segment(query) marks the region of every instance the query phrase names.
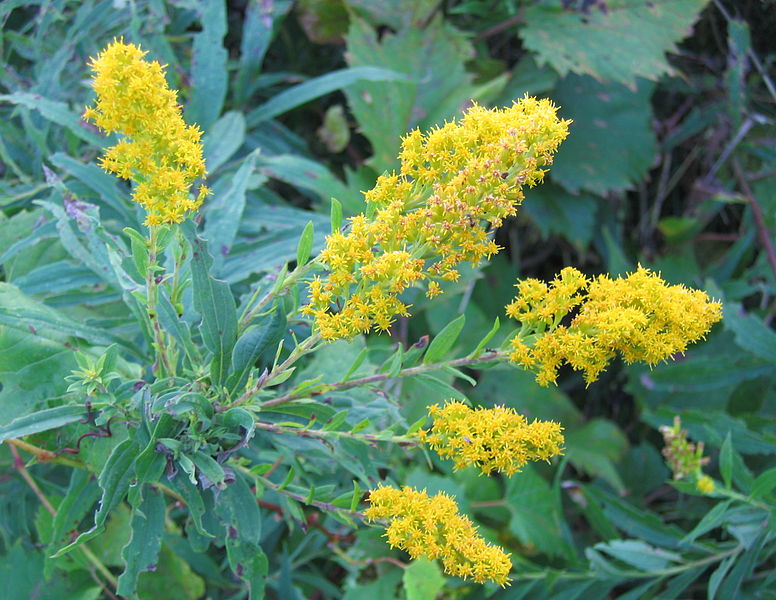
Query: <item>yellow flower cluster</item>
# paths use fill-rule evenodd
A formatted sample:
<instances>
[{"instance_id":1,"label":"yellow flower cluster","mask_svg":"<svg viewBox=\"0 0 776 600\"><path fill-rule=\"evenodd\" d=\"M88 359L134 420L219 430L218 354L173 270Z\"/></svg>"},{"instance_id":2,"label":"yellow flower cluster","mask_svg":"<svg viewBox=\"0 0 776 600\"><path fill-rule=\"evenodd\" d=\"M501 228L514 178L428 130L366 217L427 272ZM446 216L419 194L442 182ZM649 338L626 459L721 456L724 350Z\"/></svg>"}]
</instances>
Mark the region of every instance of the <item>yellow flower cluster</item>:
<instances>
[{"instance_id":1,"label":"yellow flower cluster","mask_svg":"<svg viewBox=\"0 0 776 600\"><path fill-rule=\"evenodd\" d=\"M134 45L115 40L89 63L94 73L93 86L97 96L96 105L85 110L84 119L91 121L107 133L120 133L124 138L106 151L101 160L101 168L136 183L132 199L147 210L146 226L180 222L187 212L198 208L209 191L205 186L201 186L196 200L190 197L189 190L194 180L204 176L206 171L202 155L201 132L198 127L185 125L176 97L177 92L168 88L163 67L156 61L149 62L142 60L147 53Z\"/></svg>"},{"instance_id":2,"label":"yellow flower cluster","mask_svg":"<svg viewBox=\"0 0 776 600\"><path fill-rule=\"evenodd\" d=\"M708 457L703 457L704 446L703 442L698 442L696 446L687 439L687 430L681 428L681 420L677 415L671 427L661 426L660 431L663 436L665 445L662 452L673 472L673 476L676 480L689 477L695 480L696 489L702 493L709 494L714 491L714 482L712 478L702 473L702 467L710 462Z\"/></svg>"},{"instance_id":3,"label":"yellow flower cluster","mask_svg":"<svg viewBox=\"0 0 776 600\"><path fill-rule=\"evenodd\" d=\"M496 470L510 476L520 471L528 461L545 460L562 453L563 438L561 425L551 421L535 420L531 423L512 409L503 407L471 409L461 402L451 400L443 406L435 405L429 407L429 413L435 420L430 430L420 430L419 435L420 439L438 452L441 457L453 457L454 469L458 470L470 464L478 465L484 475Z\"/></svg>"},{"instance_id":4,"label":"yellow flower cluster","mask_svg":"<svg viewBox=\"0 0 776 600\"><path fill-rule=\"evenodd\" d=\"M450 122L425 134L415 129L403 139L400 172L381 175L372 190L366 192L367 212L351 218L346 232L337 232L330 236L318 260L330 270L326 279L315 278L309 286L310 303L303 311L315 317L317 328L324 339L347 338L374 328L385 331L397 315L408 315L408 306L397 297L409 287L425 281L428 298L440 294L440 281L455 281L459 276L458 265L464 262L476 263L500 251L490 233L507 217L514 215L524 196L522 186L540 183L554 153L567 134L569 121L559 119L551 102L527 97L507 108L490 110L476 105L469 109L459 122Z\"/></svg>"},{"instance_id":5,"label":"yellow flower cluster","mask_svg":"<svg viewBox=\"0 0 776 600\"><path fill-rule=\"evenodd\" d=\"M713 324L721 319L721 304L710 300L706 292L689 289L681 285L669 285L656 274L640 266L637 271L624 278L611 279L607 274L590 280L574 268L566 268L550 285L530 278L517 283L519 294L506 308L507 314L523 323L521 331L512 341L510 361L537 372L537 381L544 386L555 381L560 367L567 363L575 370L583 371L587 382L594 382L618 352L628 364L638 361L653 365L685 350L689 344L703 338ZM575 309L576 313L567 325L561 321Z\"/></svg>"},{"instance_id":6,"label":"yellow flower cluster","mask_svg":"<svg viewBox=\"0 0 776 600\"><path fill-rule=\"evenodd\" d=\"M471 579L478 583L491 580L502 586L508 585L511 566L510 556L497 546L489 544L479 535L476 528L467 517L460 515L454 499L442 492L432 497L425 492L406 486L401 489L380 486L370 492L370 507L364 512L369 521L380 519L391 519L385 535L390 546L407 551L413 559L424 557L434 560L441 559L444 571L451 575Z\"/></svg>"}]
</instances>

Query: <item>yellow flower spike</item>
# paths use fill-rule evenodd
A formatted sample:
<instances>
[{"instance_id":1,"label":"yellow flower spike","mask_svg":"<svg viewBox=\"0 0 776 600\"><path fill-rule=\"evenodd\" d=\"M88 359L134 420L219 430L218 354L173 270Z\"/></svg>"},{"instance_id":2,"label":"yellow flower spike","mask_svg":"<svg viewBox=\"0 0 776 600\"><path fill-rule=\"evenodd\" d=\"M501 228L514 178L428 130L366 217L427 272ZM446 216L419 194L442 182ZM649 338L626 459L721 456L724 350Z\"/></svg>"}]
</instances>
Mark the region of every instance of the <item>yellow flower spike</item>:
<instances>
[{"instance_id":1,"label":"yellow flower spike","mask_svg":"<svg viewBox=\"0 0 776 600\"><path fill-rule=\"evenodd\" d=\"M370 506L365 512L366 520L390 519L385 535L390 546L408 552L413 559L424 557L432 560L441 559L444 571L448 574L481 583L491 580L504 587L509 584L509 574L512 565L508 555L498 546L489 544L480 536L472 522L466 516L460 515L454 499L443 492L430 497L425 490L419 491L407 486L400 489L381 485L370 493L369 500Z\"/></svg>"},{"instance_id":2,"label":"yellow flower spike","mask_svg":"<svg viewBox=\"0 0 776 600\"><path fill-rule=\"evenodd\" d=\"M514 214L523 197L522 186L539 183L556 150L567 134L569 122L556 117L557 108L549 101L526 97L505 109L487 109L477 105L471 107L458 122L451 122L425 133L415 130L402 140L400 173L387 173L379 177L374 188L364 194L370 209L370 218L362 214L349 219L349 229L330 235L318 259L329 269L328 284L334 299L325 300L311 293L307 314L315 316L317 330L326 339L347 338L373 329L386 329L396 316L406 314L407 305L391 300L412 286L425 286L429 299L441 293L440 282L458 280L460 263L476 264L501 250L492 239L492 229ZM356 294L369 303L371 289L380 289L378 296L383 302L379 310L360 312L380 315L380 321L352 320L347 313L348 305Z\"/></svg>"},{"instance_id":3,"label":"yellow flower spike","mask_svg":"<svg viewBox=\"0 0 776 600\"><path fill-rule=\"evenodd\" d=\"M537 372L537 382L547 385L556 381L558 369L564 364L584 373L587 384L595 381L611 360L619 354L628 364L639 361L652 365L685 351L688 345L703 338L713 324L721 319L721 304L711 300L704 291L689 289L682 285L670 285L650 270L639 266L638 270L627 277L612 279L605 274L589 281L575 269L566 269L549 285L529 279L517 283L519 294L506 309L508 315L518 320L533 332L528 336L517 336L512 339L510 361ZM576 309L576 314L567 325L561 325L561 320Z\"/></svg>"},{"instance_id":4,"label":"yellow flower spike","mask_svg":"<svg viewBox=\"0 0 776 600\"><path fill-rule=\"evenodd\" d=\"M146 225L181 222L188 212L196 210L210 192L206 186L201 186L196 198L191 198L189 191L194 181L206 175L200 139L202 134L198 127L185 125L177 99L177 92L168 88L163 67L157 62L144 60L146 53L137 46L116 39L89 63L94 75L92 85L96 93L95 107L86 107L83 118L94 123L107 133L117 133L125 137L106 151L99 164L105 170L135 183L132 199L147 210Z\"/></svg>"},{"instance_id":5,"label":"yellow flower spike","mask_svg":"<svg viewBox=\"0 0 776 600\"><path fill-rule=\"evenodd\" d=\"M442 457L451 457L454 462L454 471L471 464L478 466L485 475L495 471L510 475L517 473L530 461L547 460L562 453L564 439L560 424L550 421L534 421L529 423L526 419L511 408L501 407L472 409L460 402L451 400L443 406L435 405L429 407L429 413L434 419L431 429L419 431L420 440L426 443Z\"/></svg>"}]
</instances>

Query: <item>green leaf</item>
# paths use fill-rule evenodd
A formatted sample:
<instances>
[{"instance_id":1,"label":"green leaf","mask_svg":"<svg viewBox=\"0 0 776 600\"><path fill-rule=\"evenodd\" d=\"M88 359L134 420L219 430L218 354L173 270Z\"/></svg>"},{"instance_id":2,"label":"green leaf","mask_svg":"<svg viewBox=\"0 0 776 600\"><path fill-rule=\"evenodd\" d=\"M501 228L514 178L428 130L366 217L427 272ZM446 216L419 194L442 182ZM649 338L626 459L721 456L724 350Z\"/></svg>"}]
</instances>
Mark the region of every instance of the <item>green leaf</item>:
<instances>
[{"instance_id":1,"label":"green leaf","mask_svg":"<svg viewBox=\"0 0 776 600\"><path fill-rule=\"evenodd\" d=\"M409 567L404 570L403 579L403 583L407 600L435 600L438 594L444 586L446 579L442 574L436 562L423 558L411 562Z\"/></svg>"},{"instance_id":2,"label":"green leaf","mask_svg":"<svg viewBox=\"0 0 776 600\"><path fill-rule=\"evenodd\" d=\"M463 329L465 322L465 315L461 314L453 320L447 324L431 342L423 359L423 364L433 364L441 361L454 345Z\"/></svg>"},{"instance_id":3,"label":"green leaf","mask_svg":"<svg viewBox=\"0 0 776 600\"><path fill-rule=\"evenodd\" d=\"M99 507L94 516L94 526L87 531L80 534L76 540L64 547L54 554L52 558L62 556L81 544L97 536L103 531L105 522L110 513L119 503L126 493L128 488L130 479L134 472L133 466L139 450L138 446L133 440L127 439L115 446L98 476L98 483L102 491Z\"/></svg>"},{"instance_id":4,"label":"green leaf","mask_svg":"<svg viewBox=\"0 0 776 600\"><path fill-rule=\"evenodd\" d=\"M691 544L700 536L720 526L723 522L732 503L732 500L727 500L716 505L708 512L704 514L702 518L697 524L680 542L681 545L687 545Z\"/></svg>"},{"instance_id":5,"label":"green leaf","mask_svg":"<svg viewBox=\"0 0 776 600\"><path fill-rule=\"evenodd\" d=\"M236 340L237 328L236 305L229 286L226 282L213 278L209 272L212 259L208 252L206 242L196 234L193 223L186 221L181 227L192 247L191 267L194 308L202 317L200 330L204 344L213 355L210 371L214 385L222 385L228 372L232 349Z\"/></svg>"},{"instance_id":6,"label":"green leaf","mask_svg":"<svg viewBox=\"0 0 776 600\"><path fill-rule=\"evenodd\" d=\"M640 540L612 540L608 542L596 544L595 548L621 561L642 571L658 571L668 568L673 563L682 562L681 555L649 545Z\"/></svg>"},{"instance_id":7,"label":"green leaf","mask_svg":"<svg viewBox=\"0 0 776 600\"><path fill-rule=\"evenodd\" d=\"M495 317L494 323L492 327L487 334L483 337L474 350L470 353L469 357L474 358L479 357L482 353L485 348L490 341L500 329L500 322L499 317Z\"/></svg>"},{"instance_id":8,"label":"green leaf","mask_svg":"<svg viewBox=\"0 0 776 600\"><path fill-rule=\"evenodd\" d=\"M655 137L652 131L650 98L655 85L641 79L633 92L618 84L602 85L590 77L571 75L561 81L552 97L562 107L561 116L573 119L569 137L563 142L550 170L552 178L572 193L585 189L602 196L609 190L629 188L646 174L657 151Z\"/></svg>"},{"instance_id":9,"label":"green leaf","mask_svg":"<svg viewBox=\"0 0 776 600\"><path fill-rule=\"evenodd\" d=\"M17 438L58 428L77 421L83 418L86 412L83 406L72 406L68 405L47 409L19 417L7 425L0 427L0 442L13 438Z\"/></svg>"},{"instance_id":10,"label":"green leaf","mask_svg":"<svg viewBox=\"0 0 776 600\"><path fill-rule=\"evenodd\" d=\"M249 375L255 364L263 355L263 363L270 363L276 346L285 333L286 323L285 315L280 307L276 307L272 313L264 316L258 324L250 327L242 334L235 344L232 357L233 372L227 381L227 386L233 393L237 393L244 387Z\"/></svg>"},{"instance_id":11,"label":"green leaf","mask_svg":"<svg viewBox=\"0 0 776 600\"><path fill-rule=\"evenodd\" d=\"M594 195L583 193L571 194L559 186L546 181L543 185L526 190L526 199L523 206L531 220L545 237L552 233L561 235L572 242L579 248L585 248L591 241L595 232L599 201Z\"/></svg>"},{"instance_id":12,"label":"green leaf","mask_svg":"<svg viewBox=\"0 0 776 600\"><path fill-rule=\"evenodd\" d=\"M726 488L730 490L732 481L733 461L733 450L732 439L729 431L720 450L720 471Z\"/></svg>"},{"instance_id":13,"label":"green leaf","mask_svg":"<svg viewBox=\"0 0 776 600\"><path fill-rule=\"evenodd\" d=\"M300 267L306 264L310 256L313 244L314 228L313 222L309 221L305 227L299 240L299 243L297 247L297 267Z\"/></svg>"},{"instance_id":14,"label":"green leaf","mask_svg":"<svg viewBox=\"0 0 776 600\"><path fill-rule=\"evenodd\" d=\"M525 26L519 30L526 48L538 54L540 62L549 62L562 76L570 72L590 75L600 80L620 82L635 88L635 78L642 77L657 81L663 75L672 71L665 55L669 52L677 52L676 43L688 35L694 23L708 0L622 0L616 3L592 4L586 9L572 9L561 0L551 0L526 7L524 18Z\"/></svg>"},{"instance_id":15,"label":"green leaf","mask_svg":"<svg viewBox=\"0 0 776 600\"><path fill-rule=\"evenodd\" d=\"M215 487L222 488L226 486L224 481L226 476L223 467L208 454L202 451L198 451L190 457L202 476L206 477Z\"/></svg>"},{"instance_id":16,"label":"green leaf","mask_svg":"<svg viewBox=\"0 0 776 600\"><path fill-rule=\"evenodd\" d=\"M202 31L193 36L191 76L192 82L191 97L186 110L187 121L197 123L202 129L207 130L215 123L221 112L226 95L228 80L227 60L228 54L222 43L227 30L225 0L200 1Z\"/></svg>"},{"instance_id":17,"label":"green leaf","mask_svg":"<svg viewBox=\"0 0 776 600\"><path fill-rule=\"evenodd\" d=\"M342 204L335 198L331 198L330 220L331 222L331 233L337 233L340 229L342 225L343 219L343 213Z\"/></svg>"},{"instance_id":18,"label":"green leaf","mask_svg":"<svg viewBox=\"0 0 776 600\"><path fill-rule=\"evenodd\" d=\"M734 332L736 343L739 347L762 359L772 363L776 363L776 333L757 316L745 313L740 304L726 304L723 309L724 316L723 323L726 329Z\"/></svg>"},{"instance_id":19,"label":"green leaf","mask_svg":"<svg viewBox=\"0 0 776 600\"><path fill-rule=\"evenodd\" d=\"M143 498L139 507L133 509L131 525L131 538L121 553L125 563L125 569L118 579L117 594L134 598L139 574L143 572L156 570L162 536L164 532L165 504L162 492L156 487L149 485L145 485L142 494Z\"/></svg>"},{"instance_id":20,"label":"green leaf","mask_svg":"<svg viewBox=\"0 0 776 600\"><path fill-rule=\"evenodd\" d=\"M257 152L254 152L247 157L237 172L231 179L229 187L222 193L217 194L215 198L209 202L205 213L206 217L204 229L204 235L213 254L213 272L219 273L225 259L233 245L239 228L246 202L246 192L249 180L253 173L256 165Z\"/></svg>"},{"instance_id":21,"label":"green leaf","mask_svg":"<svg viewBox=\"0 0 776 600\"><path fill-rule=\"evenodd\" d=\"M374 155L367 163L379 173L398 166L397 158L402 136L417 125L426 128L457 115L462 104L474 97L474 90L464 64L474 55L470 43L462 33L440 18L434 18L425 28L409 27L394 33L386 32L378 39L378 33L363 20L353 17L347 39L347 60L351 67L380 67L407 74L404 80L361 82L346 89L349 106L359 124L359 128L371 143Z\"/></svg>"},{"instance_id":22,"label":"green leaf","mask_svg":"<svg viewBox=\"0 0 776 600\"><path fill-rule=\"evenodd\" d=\"M169 600L170 590L175 589L176 600L200 600L205 594L205 582L194 570L186 560L177 556L173 550L165 543L161 548L158 558L158 564L156 570L139 574L137 585L137 597L146 600Z\"/></svg>"},{"instance_id":23,"label":"green leaf","mask_svg":"<svg viewBox=\"0 0 776 600\"><path fill-rule=\"evenodd\" d=\"M26 92L15 92L7 95L0 95L0 102L6 102L21 106L38 111L46 119L69 130L78 137L93 146L102 147L105 142L104 138L96 134L86 126L78 114L70 110L67 104L43 97L39 94Z\"/></svg>"},{"instance_id":24,"label":"green leaf","mask_svg":"<svg viewBox=\"0 0 776 600\"><path fill-rule=\"evenodd\" d=\"M312 100L335 91L344 89L353 84L362 81L388 81L407 80L407 76L403 73L386 68L371 66L359 66L337 70L291 87L276 95L270 100L251 111L247 117L248 126L252 128L262 122L276 117Z\"/></svg>"},{"instance_id":25,"label":"green leaf","mask_svg":"<svg viewBox=\"0 0 776 600\"><path fill-rule=\"evenodd\" d=\"M203 152L208 173L211 174L228 161L239 149L245 141L246 127L245 119L242 113L235 111L229 111L216 121L203 138Z\"/></svg>"},{"instance_id":26,"label":"green leaf","mask_svg":"<svg viewBox=\"0 0 776 600\"><path fill-rule=\"evenodd\" d=\"M571 462L578 468L593 476L600 476L605 479L621 493L625 493L625 486L614 464L622 458L628 446L627 438L614 423L605 419L597 418L591 420L583 425L568 432L565 437L566 441L567 454Z\"/></svg>"},{"instance_id":27,"label":"green leaf","mask_svg":"<svg viewBox=\"0 0 776 600\"><path fill-rule=\"evenodd\" d=\"M268 559L259 545L261 534L261 520L256 497L244 481L239 477L220 493L216 505L216 511L224 526L224 536L229 564L233 572L248 585L251 600L260 600L263 596L268 570Z\"/></svg>"},{"instance_id":28,"label":"green leaf","mask_svg":"<svg viewBox=\"0 0 776 600\"><path fill-rule=\"evenodd\" d=\"M93 327L72 319L45 305L25 295L13 285L0 281L0 324L58 342L63 342L62 335L78 337L94 344L107 346L115 342L123 342L101 328Z\"/></svg>"},{"instance_id":29,"label":"green leaf","mask_svg":"<svg viewBox=\"0 0 776 600\"><path fill-rule=\"evenodd\" d=\"M532 545L538 550L553 556L568 554L568 549L562 537L560 526L561 515L557 497L548 483L537 474L534 466L526 465L520 474L508 480L505 501L511 515L509 522L509 530L524 544Z\"/></svg>"},{"instance_id":30,"label":"green leaf","mask_svg":"<svg viewBox=\"0 0 776 600\"><path fill-rule=\"evenodd\" d=\"M752 487L750 496L755 499L764 497L772 491L776 485L776 468L771 468L760 474L755 480Z\"/></svg>"}]
</instances>

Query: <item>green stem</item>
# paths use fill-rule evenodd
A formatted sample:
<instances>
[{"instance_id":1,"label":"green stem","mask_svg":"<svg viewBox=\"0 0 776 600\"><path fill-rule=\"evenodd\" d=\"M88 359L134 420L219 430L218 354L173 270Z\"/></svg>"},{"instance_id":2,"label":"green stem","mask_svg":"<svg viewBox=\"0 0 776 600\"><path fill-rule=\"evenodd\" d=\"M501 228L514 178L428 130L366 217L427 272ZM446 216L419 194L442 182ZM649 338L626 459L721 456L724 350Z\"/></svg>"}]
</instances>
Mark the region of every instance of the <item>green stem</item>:
<instances>
[{"instance_id":1,"label":"green stem","mask_svg":"<svg viewBox=\"0 0 776 600\"><path fill-rule=\"evenodd\" d=\"M309 272L318 266L317 260L313 260L304 265L299 266L285 276L282 281L273 286L272 290L264 295L254 306L252 306L258 296L260 289L259 287L255 290L240 319L238 330L240 332L244 330L261 310L275 298Z\"/></svg>"},{"instance_id":2,"label":"green stem","mask_svg":"<svg viewBox=\"0 0 776 600\"><path fill-rule=\"evenodd\" d=\"M273 433L296 435L300 437L313 438L325 438L329 437L340 438L347 438L370 443L381 442L394 443L404 445L420 445L419 439L415 435L395 436L382 436L378 434L368 433L364 434L347 431L329 431L318 429L311 429L304 427L298 428L267 423L255 422L256 428Z\"/></svg>"},{"instance_id":3,"label":"green stem","mask_svg":"<svg viewBox=\"0 0 776 600\"><path fill-rule=\"evenodd\" d=\"M508 357L506 352L494 351L488 351L476 357L467 357L436 363L421 365L404 369L395 374L380 373L337 383L327 383L311 386L299 392L293 392L264 402L261 406L266 407L274 406L286 403L296 399L320 395L320 394L349 389L381 382L391 379L409 377L449 367L473 366L479 364L496 360L504 360Z\"/></svg>"},{"instance_id":4,"label":"green stem","mask_svg":"<svg viewBox=\"0 0 776 600\"><path fill-rule=\"evenodd\" d=\"M149 230L149 264L146 275L147 311L151 323L158 362L157 366L161 371L157 373L157 377L175 376L175 370L168 354L168 349L158 317L157 305L158 297L158 284L156 278L157 254L157 229L154 225Z\"/></svg>"}]
</instances>

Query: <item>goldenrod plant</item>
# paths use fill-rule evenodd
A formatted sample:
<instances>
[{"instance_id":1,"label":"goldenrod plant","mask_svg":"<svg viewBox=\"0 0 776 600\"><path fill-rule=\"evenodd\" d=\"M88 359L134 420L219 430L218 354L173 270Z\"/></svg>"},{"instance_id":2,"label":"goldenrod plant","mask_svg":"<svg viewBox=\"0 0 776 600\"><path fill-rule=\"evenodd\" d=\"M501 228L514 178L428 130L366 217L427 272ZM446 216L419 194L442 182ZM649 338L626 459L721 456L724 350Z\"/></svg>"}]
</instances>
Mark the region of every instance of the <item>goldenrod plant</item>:
<instances>
[{"instance_id":1,"label":"goldenrod plant","mask_svg":"<svg viewBox=\"0 0 776 600\"><path fill-rule=\"evenodd\" d=\"M693 164L694 150L645 178L657 146L644 128L664 116L663 153L693 134L698 124L671 132L694 102L678 102L676 85L655 95L648 79L679 71L655 66L698 16L703 3L672 3L665 28L654 29L655 9L523 3L516 21L501 2L487 9L459 2L391 10L356 2L227 3L220 0L177 3L55 1L0 8L0 46L9 65L0 77L0 312L0 598L27 599L510 600L514 598L766 598L774 586L773 343L769 250L756 254L746 223L770 226L745 184L735 196L714 179L732 153L743 182L758 182L767 144L752 137L770 107L763 87L750 123L729 123L727 154ZM627 20L638 17L661 51L635 48L639 67L600 57L597 43L576 63L565 38L615 31L625 45ZM726 81L745 86L746 35L735 29L729 37ZM521 32L523 60L504 52L516 44L488 45L512 27ZM706 172L702 185L673 189L684 173ZM736 222L736 239L716 232L723 222ZM686 200L690 208L672 220L664 217ZM557 52L536 32L544 22ZM673 116L649 112L650 98ZM633 203L642 215L631 233ZM346 30L327 20L337 10ZM329 69L317 78L307 63Z\"/></svg>"}]
</instances>

